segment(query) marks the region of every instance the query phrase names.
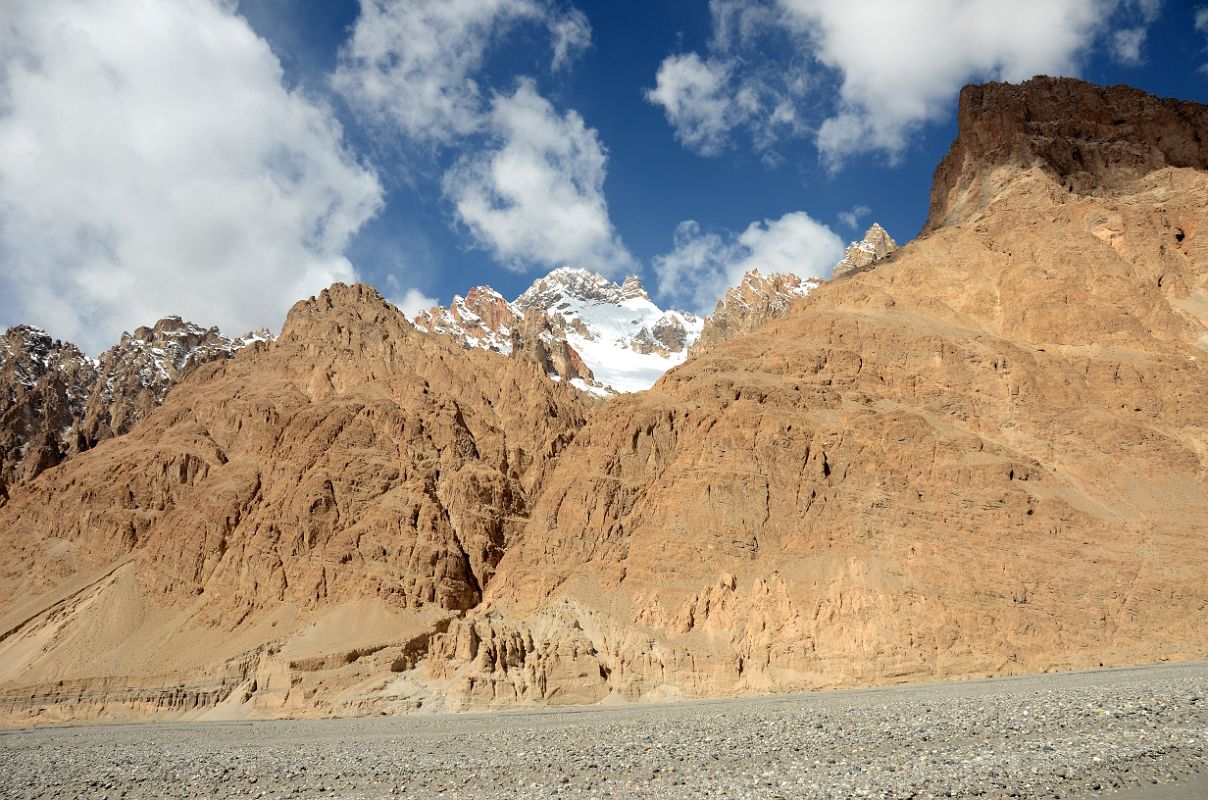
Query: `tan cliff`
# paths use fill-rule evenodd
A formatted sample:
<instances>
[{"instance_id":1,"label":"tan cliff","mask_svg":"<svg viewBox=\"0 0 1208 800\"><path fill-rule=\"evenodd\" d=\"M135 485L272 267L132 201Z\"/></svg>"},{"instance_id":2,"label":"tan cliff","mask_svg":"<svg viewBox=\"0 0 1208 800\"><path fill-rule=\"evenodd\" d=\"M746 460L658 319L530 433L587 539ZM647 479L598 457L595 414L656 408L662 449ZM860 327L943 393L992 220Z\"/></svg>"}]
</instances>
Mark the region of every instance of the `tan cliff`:
<instances>
[{"instance_id":1,"label":"tan cliff","mask_svg":"<svg viewBox=\"0 0 1208 800\"><path fill-rule=\"evenodd\" d=\"M536 365L419 333L370 288L338 286L294 308L280 340L193 371L136 427L14 489L0 513L0 710L10 722L173 715L186 717L305 716L709 696L994 675L1208 655L1208 438L1208 252L1197 232L1208 220L1208 160L1179 144L1181 120L1202 118L1204 107L1061 79L1036 79L1020 86L988 85L963 91L959 137L938 172L928 233L884 260L818 286L774 319L696 354L646 390L591 405ZM1122 173L1090 154L1121 152Z\"/></svg>"},{"instance_id":2,"label":"tan cliff","mask_svg":"<svg viewBox=\"0 0 1208 800\"><path fill-rule=\"evenodd\" d=\"M51 689L62 679L93 687L125 682L176 680L186 687L151 701L153 708L171 709L178 694L189 697L283 648L281 666L325 664L327 636L307 628L320 620L343 648L359 629L388 632L408 639L445 623L450 614L476 606L555 458L582 421L584 399L577 391L551 382L531 363L460 348L420 333L373 289L338 285L293 307L277 343L196 369L172 390L163 407L127 435L106 441L40 476L4 508L1 644L6 682ZM292 649L268 642L300 637ZM321 645L317 654L307 642L308 631ZM340 649L333 661L343 667L348 653ZM97 614L116 627L97 625Z\"/></svg>"}]
</instances>

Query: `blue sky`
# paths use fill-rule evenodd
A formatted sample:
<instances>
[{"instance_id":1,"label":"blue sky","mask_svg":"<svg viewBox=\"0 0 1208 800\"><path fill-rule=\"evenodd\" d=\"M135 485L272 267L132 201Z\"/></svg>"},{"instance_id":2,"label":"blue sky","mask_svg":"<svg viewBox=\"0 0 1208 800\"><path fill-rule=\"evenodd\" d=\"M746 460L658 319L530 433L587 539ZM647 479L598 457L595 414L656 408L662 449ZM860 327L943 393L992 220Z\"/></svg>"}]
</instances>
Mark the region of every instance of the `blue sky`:
<instances>
[{"instance_id":1,"label":"blue sky","mask_svg":"<svg viewBox=\"0 0 1208 800\"><path fill-rule=\"evenodd\" d=\"M487 282L510 297L557 264L580 264L617 276L637 271L661 303L703 311L747 267L824 275L841 245L878 220L901 242L915 236L925 219L932 171L955 135L956 94L963 82L992 78L1017 80L1041 72L1136 86L1160 95L1208 101L1208 11L1178 0L917 0L749 0L608 2L553 0L334 0L128 0L20 0L0 38L0 324L32 321L95 352L135 325L173 311L232 332L259 325L278 326L288 304L334 280L366 280L409 307Z\"/></svg>"}]
</instances>

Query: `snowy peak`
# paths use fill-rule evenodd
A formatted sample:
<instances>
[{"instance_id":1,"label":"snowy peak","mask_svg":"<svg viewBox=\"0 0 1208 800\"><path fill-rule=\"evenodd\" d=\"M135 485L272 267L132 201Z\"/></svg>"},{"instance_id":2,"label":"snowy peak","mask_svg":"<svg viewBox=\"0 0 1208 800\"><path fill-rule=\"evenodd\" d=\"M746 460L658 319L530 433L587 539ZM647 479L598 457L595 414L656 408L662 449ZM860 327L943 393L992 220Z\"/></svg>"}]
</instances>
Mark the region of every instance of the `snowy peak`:
<instances>
[{"instance_id":1,"label":"snowy peak","mask_svg":"<svg viewBox=\"0 0 1208 800\"><path fill-rule=\"evenodd\" d=\"M272 341L273 337L267 330L254 331L233 340L223 336L217 327L204 328L174 315L161 319L151 326L141 326L132 333L123 333L119 343L101 355L98 362L100 371L106 378L102 393L107 400L122 396L127 397L143 389L154 393L156 406L162 401L168 390L187 369L219 359L231 357L240 349L260 341Z\"/></svg>"},{"instance_id":2,"label":"snowy peak","mask_svg":"<svg viewBox=\"0 0 1208 800\"><path fill-rule=\"evenodd\" d=\"M95 361L84 354L73 344L54 339L42 329L28 325L19 325L9 329L0 340L0 371L3 375L3 382L13 391L18 385L30 389L49 375L73 375L81 371L91 374L95 367ZM71 382L78 382L72 377Z\"/></svg>"},{"instance_id":3,"label":"snowy peak","mask_svg":"<svg viewBox=\"0 0 1208 800\"><path fill-rule=\"evenodd\" d=\"M682 362L704 323L692 313L663 310L653 302L638 276L629 276L619 285L594 272L564 266L539 279L511 303L488 287L479 287L453 299L448 307L437 307L418 314L413 322L422 330L449 335L468 346L537 359L551 376L600 395L647 389L665 370Z\"/></svg>"},{"instance_id":4,"label":"snowy peak","mask_svg":"<svg viewBox=\"0 0 1208 800\"><path fill-rule=\"evenodd\" d=\"M831 276L837 278L873 264L886 258L896 250L898 245L878 223L873 223L862 240L850 243L845 252L844 258L836 265Z\"/></svg>"},{"instance_id":5,"label":"snowy peak","mask_svg":"<svg viewBox=\"0 0 1208 800\"><path fill-rule=\"evenodd\" d=\"M647 389L667 370L683 362L689 353L707 349L787 313L789 307L822 283L820 279L781 273L766 275L752 269L718 301L713 315L706 320L688 312L663 309L653 302L641 280L633 274L618 284L601 275L579 268L562 267L537 280L511 303L487 285L472 289L464 296L455 296L448 307L436 307L418 314L413 321L420 330L452 336L465 346L536 359L550 376L601 395ZM833 275L840 276L876 263L898 249L896 243L879 224L872 224L861 241L851 243Z\"/></svg>"},{"instance_id":6,"label":"snowy peak","mask_svg":"<svg viewBox=\"0 0 1208 800\"><path fill-rule=\"evenodd\" d=\"M539 308L546 311L559 310L563 302L597 303L620 305L628 301L650 301L644 286L636 276L629 276L620 286L599 274L578 268L562 267L535 281L514 303L521 308Z\"/></svg>"},{"instance_id":7,"label":"snowy peak","mask_svg":"<svg viewBox=\"0 0 1208 800\"><path fill-rule=\"evenodd\" d=\"M488 285L470 289L465 296L455 295L448 308L438 306L418 314L413 321L417 328L425 332L448 335L466 347L483 349L536 361L550 377L574 383L582 388L595 385L594 376L581 357L566 344L565 327L562 317L546 315L544 311L536 307L526 309L509 302Z\"/></svg>"},{"instance_id":8,"label":"snowy peak","mask_svg":"<svg viewBox=\"0 0 1208 800\"><path fill-rule=\"evenodd\" d=\"M702 321L690 312L664 311L652 301L639 278L630 275L620 286L597 274L574 268L561 268L538 280L514 302L521 309L538 309L553 317L561 318L565 325L585 340L615 345L642 354L656 353L667 358L686 349L699 333Z\"/></svg>"},{"instance_id":9,"label":"snowy peak","mask_svg":"<svg viewBox=\"0 0 1208 800\"><path fill-rule=\"evenodd\" d=\"M465 297L458 295L454 297L448 308L438 306L418 314L413 323L422 330L432 333L442 333L452 335L467 346L491 350L510 355L512 348L511 333L520 327L522 317L515 310L501 295L488 285L472 288Z\"/></svg>"},{"instance_id":10,"label":"snowy peak","mask_svg":"<svg viewBox=\"0 0 1208 800\"><path fill-rule=\"evenodd\" d=\"M620 286L620 291L622 299L650 299L644 285L636 275L629 275Z\"/></svg>"},{"instance_id":11,"label":"snowy peak","mask_svg":"<svg viewBox=\"0 0 1208 800\"><path fill-rule=\"evenodd\" d=\"M254 331L235 339L227 339L215 328L203 328L173 315L122 335L120 342L96 359L88 357L73 344L52 339L45 331L25 324L10 328L0 340L0 396L7 400L0 451L0 486L30 479L72 453L89 448L103 440L122 433L163 402L170 388L187 372L204 363L233 356L239 349L273 339L267 330Z\"/></svg>"}]
</instances>

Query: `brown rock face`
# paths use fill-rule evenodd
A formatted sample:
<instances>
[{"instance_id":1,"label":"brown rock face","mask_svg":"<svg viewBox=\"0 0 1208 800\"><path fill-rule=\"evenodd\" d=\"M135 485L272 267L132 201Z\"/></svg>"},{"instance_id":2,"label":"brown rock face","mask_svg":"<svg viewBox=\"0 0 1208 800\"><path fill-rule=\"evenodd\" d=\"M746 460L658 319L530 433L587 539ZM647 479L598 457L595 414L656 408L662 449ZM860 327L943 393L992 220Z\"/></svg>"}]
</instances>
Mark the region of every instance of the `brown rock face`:
<instances>
[{"instance_id":1,"label":"brown rock face","mask_svg":"<svg viewBox=\"0 0 1208 800\"><path fill-rule=\"evenodd\" d=\"M1157 98L1129 86L1101 87L1074 79L1039 77L1022 84L990 83L965 86L960 95L958 138L936 170L932 188L930 216L923 233L969 218L990 205L1021 169L1039 169L1061 189L1082 195L1119 190L1138 178L1165 167L1204 170L1208 165L1208 108L1193 102Z\"/></svg>"},{"instance_id":2,"label":"brown rock face","mask_svg":"<svg viewBox=\"0 0 1208 800\"><path fill-rule=\"evenodd\" d=\"M270 341L272 336L266 331L254 332L233 340L222 335L217 328L205 329L176 317L167 317L156 322L154 326L137 328L133 334L123 334L120 342L101 355L97 362L97 371L101 377L89 395L82 420L76 429L72 444L73 451L87 449L106 439L125 433L147 414L162 404L170 388L187 372L210 362L231 357L238 350L259 341Z\"/></svg>"},{"instance_id":3,"label":"brown rock face","mask_svg":"<svg viewBox=\"0 0 1208 800\"><path fill-rule=\"evenodd\" d=\"M592 651L604 680L584 666L574 687L594 699L747 692L1021 672L1203 656L1208 652L1208 574L1198 554L1208 545L1208 411L1208 250L1195 234L1208 220L1208 175L1201 169L1142 160L1071 193L1066 177L1045 166L1049 143L1038 153L988 165L972 160L950 185L972 185L989 171L1002 185L979 211L966 202L955 219L881 264L817 288L782 318L719 345L667 374L650 392L611 400L594 413L566 453L539 500L524 535L505 556L483 606L494 653L523 646L538 675L516 689L496 660L461 661L440 647L430 663L468 702L557 699L547 679ZM1029 109L1049 102L1051 81L1011 88ZM1071 130L1088 127L1073 92L1064 108ZM998 115L987 103L988 123L966 107L961 126L986 129ZM1167 107L1162 101L1137 101L1140 110Z\"/></svg>"},{"instance_id":4,"label":"brown rock face","mask_svg":"<svg viewBox=\"0 0 1208 800\"><path fill-rule=\"evenodd\" d=\"M215 680L256 681L249 669L275 669L305 673L319 668L307 635L345 645L358 626L332 625L333 634L307 634L328 611L360 603L377 627L405 639L443 627L442 617L478 604L505 549L522 525L554 459L583 420L581 394L551 382L531 363L462 348L419 333L372 288L337 285L291 310L279 341L194 370L170 393L164 406L129 433L76 456L13 496L0 519L6 561L0 584L10 637L0 643L10 685L25 685L36 693L72 659L71 676L100 692L92 677L153 675L158 661L178 669L185 685ZM135 629L131 643L96 650L79 644L91 635L90 608L117 606ZM302 631L304 641L271 664L264 643ZM49 652L31 659L21 643L46 634L48 624L56 629ZM138 621L172 619L177 640L155 644L155 625ZM224 632L231 643L208 652L184 641L213 639ZM50 557L41 544L47 536L62 543ZM341 666L360 659L339 651L332 663ZM63 596L61 587L78 580L85 585Z\"/></svg>"},{"instance_id":5,"label":"brown rock face","mask_svg":"<svg viewBox=\"0 0 1208 800\"><path fill-rule=\"evenodd\" d=\"M949 185L973 185L991 173L998 189L979 208L961 199L959 214L880 263L814 289L783 316L704 351L662 377L653 388L585 408L583 395L548 379L540 366L418 333L371 288L338 286L295 307L278 342L194 370L136 427L10 491L0 516L0 711L13 721L152 714L221 717L357 713L763 692L1059 669L1208 656L1208 405L1208 248L1196 233L1208 223L1208 172L1170 163L1075 191L1024 150L1008 164L967 161ZM1021 87L1041 106L1050 83ZM964 112L961 125L992 125Z\"/></svg>"}]
</instances>

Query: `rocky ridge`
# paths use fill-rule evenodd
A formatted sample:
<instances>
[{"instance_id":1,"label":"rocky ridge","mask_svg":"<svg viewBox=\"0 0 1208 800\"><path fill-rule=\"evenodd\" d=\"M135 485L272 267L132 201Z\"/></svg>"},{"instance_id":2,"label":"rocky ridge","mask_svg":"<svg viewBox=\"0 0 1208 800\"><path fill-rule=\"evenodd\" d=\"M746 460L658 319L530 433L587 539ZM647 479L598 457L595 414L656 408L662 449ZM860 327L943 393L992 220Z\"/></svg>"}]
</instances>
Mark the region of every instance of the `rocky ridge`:
<instances>
[{"instance_id":1,"label":"rocky ridge","mask_svg":"<svg viewBox=\"0 0 1208 800\"><path fill-rule=\"evenodd\" d=\"M992 206L1000 194L1020 178L1020 170L1034 173L1039 187L1056 186L1070 194L1098 196L1126 189L1133 181L1161 169L1203 169L1208 160L1208 138L1202 134L1208 125L1208 107L1195 103L1153 96L1130 86L1101 87L1075 79L1040 77L1021 85L995 82L965 86L960 95L957 139L934 173L929 214L924 233L971 218Z\"/></svg>"},{"instance_id":2,"label":"rocky ridge","mask_svg":"<svg viewBox=\"0 0 1208 800\"><path fill-rule=\"evenodd\" d=\"M710 696L1025 673L1208 655L1208 580L1202 560L1208 515L1208 361L1208 250L1195 233L1208 219L1208 163L1168 163L1072 184L1049 163L1020 151L1015 129L965 91L961 117L986 157L947 160L936 186L971 187L993 174L994 193L941 190L940 224L887 259L811 290L782 316L699 352L644 391L593 403L530 359L502 358L444 336L422 335L371 288L337 286L294 307L279 341L191 370L143 422L14 490L0 515L0 706L10 721L156 715L237 717L339 715ZM1042 78L1012 89L1029 109L1065 104L1070 128L1082 129L1076 97L1097 87ZM533 302L573 324L578 302L556 287ZM1196 119L1205 109L1184 103L1171 113ZM954 153L978 150L959 136Z\"/></svg>"},{"instance_id":3,"label":"rocky ridge","mask_svg":"<svg viewBox=\"0 0 1208 800\"><path fill-rule=\"evenodd\" d=\"M639 278L631 275L618 285L595 273L575 268L560 268L537 280L511 304L489 287L476 287L463 296L455 296L449 307L438 307L419 313L413 321L421 330L449 335L464 345L537 360L550 376L602 396L648 388L667 369L683 361L703 324L693 313L663 310L653 303Z\"/></svg>"},{"instance_id":4,"label":"rocky ridge","mask_svg":"<svg viewBox=\"0 0 1208 800\"><path fill-rule=\"evenodd\" d=\"M699 354L738 335L748 333L765 324L786 314L791 307L811 291L824 284L820 278L803 278L789 273L764 275L756 269L745 274L737 286L731 288L718 301L712 315L705 318L702 333L689 351L693 354ZM841 277L859 269L868 268L892 255L897 249L897 244L878 223L874 223L861 240L849 243L843 258L832 270L832 277Z\"/></svg>"},{"instance_id":5,"label":"rocky ridge","mask_svg":"<svg viewBox=\"0 0 1208 800\"><path fill-rule=\"evenodd\" d=\"M457 614L479 605L500 559L522 527L554 461L582 423L587 400L581 392L549 380L534 362L497 357L419 332L374 289L338 284L292 308L277 341L193 368L167 394L163 406L127 433L74 456L12 494L0 520L5 559L0 567L0 642L7 674L57 698L68 685L76 698L65 706L53 699L51 715L96 713L113 703L139 713L174 713L248 695L286 709L321 701L331 669L380 665L387 675L406 671ZM91 620L96 612L127 625L120 648L102 644L108 631ZM162 692L131 676L155 676L176 687ZM61 542L50 555L42 545L44 533ZM49 633L48 641L30 651L30 638ZM402 641L402 647L382 648L381 639Z\"/></svg>"},{"instance_id":6,"label":"rocky ridge","mask_svg":"<svg viewBox=\"0 0 1208 800\"><path fill-rule=\"evenodd\" d=\"M0 426L0 487L29 480L71 454L89 449L105 439L124 433L163 401L168 391L188 370L217 359L230 357L238 350L261 341L271 341L271 334L262 330L232 340L221 335L217 328L205 329L176 317L169 317L122 335L120 342L94 360L69 342L53 339L41 329L22 325L8 329L0 343L0 395L8 395Z\"/></svg>"},{"instance_id":7,"label":"rocky ridge","mask_svg":"<svg viewBox=\"0 0 1208 800\"><path fill-rule=\"evenodd\" d=\"M763 324L784 315L792 305L824 282L813 277L803 279L796 275L775 273L765 276L755 268L745 274L738 285L730 289L717 302L713 314L706 318L701 334L689 351L693 354L701 353L739 335L750 332Z\"/></svg>"},{"instance_id":8,"label":"rocky ridge","mask_svg":"<svg viewBox=\"0 0 1208 800\"><path fill-rule=\"evenodd\" d=\"M511 356L528 358L541 365L547 375L583 388L607 391L595 379L591 370L567 341L565 323L561 317L552 317L535 308L527 309L517 308L488 286L473 287L465 296L455 296L447 308L438 306L417 314L413 321L419 329L429 333L448 335L466 347L484 349Z\"/></svg>"},{"instance_id":9,"label":"rocky ridge","mask_svg":"<svg viewBox=\"0 0 1208 800\"><path fill-rule=\"evenodd\" d=\"M785 314L790 306L824 281L785 273L764 275L756 269L750 271L719 300L712 315L702 319L685 311L664 311L653 304L640 279L630 275L620 286L595 273L563 267L538 280L512 303L487 285L473 288L464 296L455 296L448 307L439 306L420 312L412 321L425 332L449 335L465 346L536 360L553 377L600 396L649 388L668 369L684 361L689 354L698 353ZM851 243L835 270L837 276L888 257L898 247L879 224L874 224L860 241Z\"/></svg>"},{"instance_id":10,"label":"rocky ridge","mask_svg":"<svg viewBox=\"0 0 1208 800\"><path fill-rule=\"evenodd\" d=\"M3 412L0 416L0 504L7 498L7 487L34 478L43 470L58 463L69 448L75 426L84 418L86 405L98 379L97 363L72 344L53 339L42 329L20 324L9 329L0 340L0 396L5 400Z\"/></svg>"}]
</instances>

